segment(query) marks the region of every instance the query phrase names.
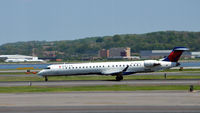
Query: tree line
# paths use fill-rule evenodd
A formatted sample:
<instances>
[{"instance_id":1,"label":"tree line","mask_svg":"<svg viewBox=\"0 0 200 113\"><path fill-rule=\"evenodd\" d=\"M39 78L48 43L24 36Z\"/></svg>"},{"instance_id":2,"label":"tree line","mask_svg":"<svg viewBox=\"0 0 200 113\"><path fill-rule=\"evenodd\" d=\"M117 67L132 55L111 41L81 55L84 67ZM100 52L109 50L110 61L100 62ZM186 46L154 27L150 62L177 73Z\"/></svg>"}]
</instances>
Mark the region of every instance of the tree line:
<instances>
[{"instance_id":1,"label":"tree line","mask_svg":"<svg viewBox=\"0 0 200 113\"><path fill-rule=\"evenodd\" d=\"M127 34L119 35L119 34L112 36L95 37L91 37L87 38L74 40L54 41L49 42L45 41L34 41L22 42L10 43L4 44L0 46L0 54L15 54L32 55L33 51L37 56L42 57L47 57L44 55L44 51L56 51L56 54L57 58L70 59L76 59L86 57L90 57L97 56L98 52L98 50L103 49L109 49L115 47L129 47L131 48L131 52L137 53L142 50L151 50L158 49L160 50L171 49L176 46L184 46L190 48L190 50L195 51L200 51L200 32L196 32L176 31L159 31L161 32L156 32L141 34Z\"/></svg>"}]
</instances>

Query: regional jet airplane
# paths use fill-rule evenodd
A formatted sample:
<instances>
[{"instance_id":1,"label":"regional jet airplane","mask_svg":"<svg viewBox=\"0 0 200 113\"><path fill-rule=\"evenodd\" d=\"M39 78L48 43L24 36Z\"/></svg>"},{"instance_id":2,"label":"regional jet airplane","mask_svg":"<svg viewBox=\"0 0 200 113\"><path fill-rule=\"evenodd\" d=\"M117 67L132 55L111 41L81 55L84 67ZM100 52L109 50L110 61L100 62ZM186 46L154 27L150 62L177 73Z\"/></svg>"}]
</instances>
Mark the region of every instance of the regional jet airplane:
<instances>
[{"instance_id":1,"label":"regional jet airplane","mask_svg":"<svg viewBox=\"0 0 200 113\"><path fill-rule=\"evenodd\" d=\"M126 75L134 74L135 73L148 72L152 72L160 70L168 69L174 67L181 65L178 62L178 61L183 52L190 49L183 47L175 47L169 55L169 56L161 60L152 60L136 61L116 62L111 62L91 63L86 63L66 64L57 64L48 66L46 69L41 70L38 74L39 75L45 77L45 81L48 81L48 76L61 76L80 75L87 75L91 74L104 75L112 75L116 76L116 80L118 81L123 80L123 76Z\"/></svg>"}]
</instances>

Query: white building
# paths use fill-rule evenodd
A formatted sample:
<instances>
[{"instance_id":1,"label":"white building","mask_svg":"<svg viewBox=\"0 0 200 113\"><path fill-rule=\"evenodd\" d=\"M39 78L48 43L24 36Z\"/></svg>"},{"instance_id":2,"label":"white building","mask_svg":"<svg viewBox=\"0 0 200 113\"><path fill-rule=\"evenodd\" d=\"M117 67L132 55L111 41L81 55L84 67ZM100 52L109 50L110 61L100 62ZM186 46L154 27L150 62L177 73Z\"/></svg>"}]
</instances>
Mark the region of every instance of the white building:
<instances>
[{"instance_id":1,"label":"white building","mask_svg":"<svg viewBox=\"0 0 200 113\"><path fill-rule=\"evenodd\" d=\"M19 55L0 55L0 58L5 58L6 59L5 62L43 62L43 60L39 59L38 58L38 57L31 56Z\"/></svg>"},{"instance_id":2,"label":"white building","mask_svg":"<svg viewBox=\"0 0 200 113\"><path fill-rule=\"evenodd\" d=\"M172 50L142 50L144 51L140 51L140 55L142 59L158 59L163 58L167 56L171 53ZM191 56L191 52L187 52L187 51L183 53L182 57L186 58L190 58Z\"/></svg>"},{"instance_id":3,"label":"white building","mask_svg":"<svg viewBox=\"0 0 200 113\"><path fill-rule=\"evenodd\" d=\"M200 58L200 52L191 52L191 58Z\"/></svg>"}]
</instances>

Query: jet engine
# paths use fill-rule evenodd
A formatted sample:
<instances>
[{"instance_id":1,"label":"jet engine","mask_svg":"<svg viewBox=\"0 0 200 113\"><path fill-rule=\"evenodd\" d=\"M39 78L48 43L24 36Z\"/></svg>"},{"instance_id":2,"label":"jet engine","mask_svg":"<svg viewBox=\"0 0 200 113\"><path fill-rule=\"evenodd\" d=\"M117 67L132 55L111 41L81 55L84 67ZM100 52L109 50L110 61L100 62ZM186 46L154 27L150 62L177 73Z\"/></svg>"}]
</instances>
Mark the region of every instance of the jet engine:
<instances>
[{"instance_id":1,"label":"jet engine","mask_svg":"<svg viewBox=\"0 0 200 113\"><path fill-rule=\"evenodd\" d=\"M158 62L160 61L154 60L145 60L144 62L144 66L147 67L152 67L160 65L162 65Z\"/></svg>"}]
</instances>

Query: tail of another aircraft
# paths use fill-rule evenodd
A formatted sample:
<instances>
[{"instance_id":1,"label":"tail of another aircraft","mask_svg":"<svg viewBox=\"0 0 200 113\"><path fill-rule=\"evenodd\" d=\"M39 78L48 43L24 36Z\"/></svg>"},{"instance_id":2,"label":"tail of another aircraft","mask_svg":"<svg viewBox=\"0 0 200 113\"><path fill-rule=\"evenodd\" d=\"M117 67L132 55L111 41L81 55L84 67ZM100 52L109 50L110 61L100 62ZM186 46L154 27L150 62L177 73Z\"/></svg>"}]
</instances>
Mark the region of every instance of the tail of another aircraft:
<instances>
[{"instance_id":1,"label":"tail of another aircraft","mask_svg":"<svg viewBox=\"0 0 200 113\"><path fill-rule=\"evenodd\" d=\"M172 51L168 57L164 58L163 62L164 61L177 62L184 51L189 50L188 48L184 47L175 47Z\"/></svg>"}]
</instances>

